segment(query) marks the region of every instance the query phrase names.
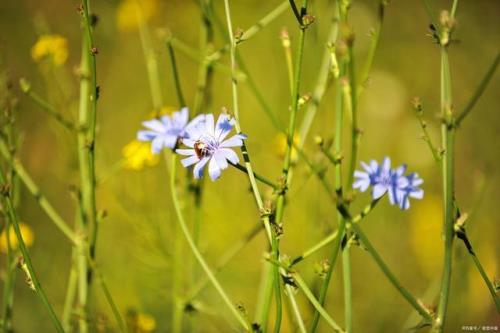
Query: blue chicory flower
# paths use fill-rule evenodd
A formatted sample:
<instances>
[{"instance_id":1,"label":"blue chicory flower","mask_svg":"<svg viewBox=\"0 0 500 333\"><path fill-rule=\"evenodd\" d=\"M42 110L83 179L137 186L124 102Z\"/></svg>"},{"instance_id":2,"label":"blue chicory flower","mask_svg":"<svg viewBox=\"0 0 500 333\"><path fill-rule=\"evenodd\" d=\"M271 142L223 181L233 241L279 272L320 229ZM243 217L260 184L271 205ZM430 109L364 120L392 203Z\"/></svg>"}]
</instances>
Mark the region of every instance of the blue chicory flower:
<instances>
[{"instance_id":1,"label":"blue chicory flower","mask_svg":"<svg viewBox=\"0 0 500 333\"><path fill-rule=\"evenodd\" d=\"M239 163L239 156L230 148L242 146L246 136L242 134L237 134L227 139L225 139L234 126L234 119L232 119L226 114L221 114L218 118L217 122L214 127L214 116L211 114L207 114L204 121L198 123L187 130L188 134L188 138L182 138L182 143L191 149L176 149L177 154L189 156L180 161L184 167L188 167L194 164L193 172L196 179L200 178L203 174L203 168L208 163L208 169L210 178L214 181L220 177L222 171L228 167L228 161L233 164Z\"/></svg>"},{"instance_id":2,"label":"blue chicory flower","mask_svg":"<svg viewBox=\"0 0 500 333\"><path fill-rule=\"evenodd\" d=\"M397 204L401 209L405 210L409 208L409 198L422 199L424 191L418 187L424 182L415 172L405 177L406 165L402 165L392 170L390 158L386 157L380 165L374 159L368 164L361 162L362 167L366 171L354 171L355 182L353 184L353 188L364 192L370 187L372 187L372 198L375 200L380 198L387 192L391 205Z\"/></svg>"},{"instance_id":3,"label":"blue chicory flower","mask_svg":"<svg viewBox=\"0 0 500 333\"><path fill-rule=\"evenodd\" d=\"M189 111L186 106L179 111L174 112L171 116L166 115L161 117L160 119L154 119L143 122L143 124L148 130L142 130L137 133L137 139L140 141L151 141L152 152L156 154L160 153L162 149L166 148L174 149L179 139L184 139L189 137L188 133L188 129L195 126L204 120L204 114L196 117L188 123L189 117Z\"/></svg>"}]
</instances>

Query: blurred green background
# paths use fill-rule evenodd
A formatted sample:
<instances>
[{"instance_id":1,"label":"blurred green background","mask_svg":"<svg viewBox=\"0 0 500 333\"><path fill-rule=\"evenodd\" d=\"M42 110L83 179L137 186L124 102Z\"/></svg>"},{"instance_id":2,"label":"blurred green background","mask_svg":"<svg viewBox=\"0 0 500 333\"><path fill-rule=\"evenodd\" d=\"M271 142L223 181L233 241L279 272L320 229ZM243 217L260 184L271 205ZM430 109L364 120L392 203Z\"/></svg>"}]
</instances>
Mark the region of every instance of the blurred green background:
<instances>
[{"instance_id":1,"label":"blurred green background","mask_svg":"<svg viewBox=\"0 0 500 333\"><path fill-rule=\"evenodd\" d=\"M115 300L124 314L131 309L155 319L154 332L168 332L171 313L172 227L176 222L168 188L168 180L163 158L157 165L136 170L115 167L122 158L123 147L133 140L143 120L150 118L153 108L140 37L133 17L119 0L92 1L92 9L100 18L94 34L98 48L98 81L102 91L98 105L97 174L106 180L98 187L98 206L109 214L101 225L97 252L99 262ZM401 211L383 201L363 223L363 229L402 283L426 304L434 304L442 265L440 169L435 165L424 141L410 99L420 95L432 138L439 141L439 49L427 35L429 21L421 1L391 1L388 8L368 87L361 96L358 120L363 131L359 157L360 161L391 156L395 164L405 163L424 178L425 198L412 203L410 211ZM33 88L68 118L77 119L78 81L75 72L79 65L81 38L80 21L75 1L49 0L4 0L0 2L0 50L5 70L19 99L15 123L23 139L19 154L27 169L67 221L73 222L75 206L67 187L79 183L76 136L60 127L17 89L18 78L27 77ZM498 143L500 128L499 97L500 77L497 73L471 115L459 130L456 143L457 197L463 210L472 215L467 227L471 241L490 278L499 277L499 220L498 216L500 151ZM459 40L450 47L454 105L461 111L500 49L499 0L459 1L455 37ZM211 264L258 222L258 214L244 174L229 168L218 182L206 180L200 248ZM354 327L357 332L400 332L417 323L410 305L395 291L363 248L352 248ZM284 52L279 38L282 27L287 27L295 48L299 30L290 9L238 48L253 78L280 121L287 123L290 96ZM282 252L294 257L336 227L335 210L320 185L303 164L298 163L287 201ZM39 208L34 199L23 189L20 217L35 233L31 252L37 272L57 312L62 311L71 258L71 246ZM164 105L175 107L177 102L163 36L167 28L174 37L197 49L199 44L201 15L195 1L173 0L143 2L160 78ZM462 325L500 325L500 319L489 294L464 247L456 241L447 332L460 332ZM281 171L279 136L244 82L240 86L241 123L256 171L276 180ZM242 304L253 319L266 243L263 233L257 236L218 276L233 300ZM328 1L312 1L310 11L317 19L307 32L301 93L313 91L324 48L331 12ZM14 311L15 332L51 332L53 328L41 304L18 273ZM236 327L217 293L209 285L199 297L203 310L189 315L198 321L195 332L228 332ZM349 16L356 33L355 54L359 69L365 62L370 40L368 33L377 21L377 1L355 0ZM59 34L67 39L68 59L61 67L34 62L30 51L41 34ZM333 136L334 91L330 87L325 94L304 149L317 161L323 161L312 139L317 134L327 138ZM231 1L234 26L245 30L278 5L281 1ZM222 107L231 107L230 77L222 71L214 70L212 100L204 111L218 113ZM199 64L176 50L182 86L189 106L193 107ZM341 264L335 270L326 307L331 315L343 325ZM93 288L93 316L103 323L105 331L114 331L115 323L100 289ZM329 255L326 249L297 266L313 289L320 282L313 265ZM311 318L312 308L300 292L296 295L307 324ZM191 254L185 245L184 287L190 283ZM436 12L450 7L451 1L431 1ZM369 202L369 195L361 194L354 206L354 211ZM224 19L223 1L214 1L216 15ZM216 32L215 50L224 45L224 38ZM283 332L294 332L289 320L283 322ZM225 55L220 62L229 65L229 58ZM322 323L320 327L325 333L330 329Z\"/></svg>"}]
</instances>

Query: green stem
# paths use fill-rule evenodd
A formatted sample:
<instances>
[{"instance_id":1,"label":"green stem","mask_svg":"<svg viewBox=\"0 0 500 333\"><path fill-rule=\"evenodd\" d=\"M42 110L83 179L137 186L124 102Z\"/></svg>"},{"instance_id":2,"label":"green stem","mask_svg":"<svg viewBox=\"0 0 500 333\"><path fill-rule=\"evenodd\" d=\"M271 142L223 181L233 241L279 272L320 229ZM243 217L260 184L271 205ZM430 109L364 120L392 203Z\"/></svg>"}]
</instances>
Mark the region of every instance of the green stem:
<instances>
[{"instance_id":1,"label":"green stem","mask_svg":"<svg viewBox=\"0 0 500 333\"><path fill-rule=\"evenodd\" d=\"M14 229L18 242L19 248L22 254L30 276L29 277L34 285L34 290L39 297L48 313L56 330L61 333L65 332L51 305L40 283L36 274L28 251L23 238L19 225L19 221L9 194L4 194L4 200L11 225ZM3 186L7 186L6 179L2 170L0 170L0 181Z\"/></svg>"},{"instance_id":2,"label":"green stem","mask_svg":"<svg viewBox=\"0 0 500 333\"><path fill-rule=\"evenodd\" d=\"M299 256L295 257L291 262L291 266L293 266L304 260L321 249L325 246L331 243L337 239L338 235L338 229L328 235L320 241L305 251ZM381 198L374 200L369 204L358 214L350 219L350 223L358 223L370 213L380 200Z\"/></svg>"},{"instance_id":3,"label":"green stem","mask_svg":"<svg viewBox=\"0 0 500 333\"><path fill-rule=\"evenodd\" d=\"M74 248L73 250L72 257L67 289L63 308L62 317L62 324L66 332L70 332L72 325L72 318L74 307L74 300L75 300L78 283L78 272L76 262L76 252Z\"/></svg>"},{"instance_id":4,"label":"green stem","mask_svg":"<svg viewBox=\"0 0 500 333\"><path fill-rule=\"evenodd\" d=\"M100 285L106 299L111 309L119 328L120 332L124 333L128 331L126 327L125 322L122 317L120 312L110 292L106 282L102 273L98 268L95 262L93 262L91 258L88 258L90 265L97 276L97 279Z\"/></svg>"},{"instance_id":5,"label":"green stem","mask_svg":"<svg viewBox=\"0 0 500 333\"><path fill-rule=\"evenodd\" d=\"M263 183L276 190L279 189L279 186L266 178L254 172L253 172L255 179L258 180ZM230 165L243 172L247 174L248 174L248 171L246 167L240 164L234 164L230 163Z\"/></svg>"},{"instance_id":6,"label":"green stem","mask_svg":"<svg viewBox=\"0 0 500 333\"><path fill-rule=\"evenodd\" d=\"M238 241L231 246L219 259L215 265L213 269L215 274L221 271L241 250L263 230L261 223L257 223L253 228ZM198 282L194 283L186 298L187 302L191 302L204 288L210 281L205 275Z\"/></svg>"},{"instance_id":7,"label":"green stem","mask_svg":"<svg viewBox=\"0 0 500 333\"><path fill-rule=\"evenodd\" d=\"M171 189L172 198L175 211L179 224L193 254L223 300L228 307L232 315L234 316L244 329L248 331L250 328L246 320L240 312L236 308L211 270L196 246L184 219L177 194L176 183L176 174L177 160L176 155L172 155L171 160L170 191Z\"/></svg>"},{"instance_id":8,"label":"green stem","mask_svg":"<svg viewBox=\"0 0 500 333\"><path fill-rule=\"evenodd\" d=\"M398 291L422 317L430 323L433 319L428 310L424 308L418 300L409 292L405 289L399 281L389 269L373 246L365 235L362 231L358 224L352 223L350 225L354 232L355 232L366 249L370 254L384 274L391 283Z\"/></svg>"},{"instance_id":9,"label":"green stem","mask_svg":"<svg viewBox=\"0 0 500 333\"><path fill-rule=\"evenodd\" d=\"M62 125L62 126L71 131L75 131L76 129L75 125L70 121L66 119L58 112L57 112L55 108L42 98L36 93L31 90L30 84L23 79L21 79L20 83L21 89L28 97L44 111L51 117Z\"/></svg>"},{"instance_id":10,"label":"green stem","mask_svg":"<svg viewBox=\"0 0 500 333\"><path fill-rule=\"evenodd\" d=\"M66 223L42 193L39 188L18 159L12 156L5 141L0 138L0 154L2 154L4 158L15 171L20 180L22 181L30 193L35 199L46 214L55 225L73 244L77 244L77 236Z\"/></svg>"},{"instance_id":11,"label":"green stem","mask_svg":"<svg viewBox=\"0 0 500 333\"><path fill-rule=\"evenodd\" d=\"M230 9L228 0L224 0L224 4L225 8L228 34L231 46L230 51L232 78L232 92L233 108L235 119L235 127L237 132L241 133L238 98L238 82L236 79L236 43L233 32ZM269 216L266 212L259 189L257 185L252 166L246 145L243 143L241 149L252 191L261 216L262 221L266 230L268 240L272 247L276 236L271 229L271 226ZM262 327L266 330L268 312L256 311L259 312L264 316L261 320ZM271 269L269 274L273 274L273 278L279 282L279 271ZM266 297L264 302L259 302L264 308L268 308L269 297ZM279 257L279 251L273 251L273 253ZM277 302L278 307L281 302ZM279 308L277 312L280 313Z\"/></svg>"},{"instance_id":12,"label":"green stem","mask_svg":"<svg viewBox=\"0 0 500 333\"><path fill-rule=\"evenodd\" d=\"M15 262L14 253L11 245L10 238L10 230L11 226L8 214L4 213L5 221L4 231L6 236L6 243L7 247L6 260L5 275L3 292L2 303L2 332L7 333L12 332L12 317L13 307L15 280L16 273L15 268Z\"/></svg>"},{"instance_id":13,"label":"green stem","mask_svg":"<svg viewBox=\"0 0 500 333\"><path fill-rule=\"evenodd\" d=\"M495 287L488 277L474 250L473 249L471 244L464 229L461 229L456 232L457 237L461 239L463 242L472 258L477 269L484 281L492 297L497 310L500 314L500 299L496 292Z\"/></svg>"},{"instance_id":14,"label":"green stem","mask_svg":"<svg viewBox=\"0 0 500 333\"><path fill-rule=\"evenodd\" d=\"M341 214L337 211L338 231L339 236L335 239L329 258L329 267L320 289L318 300L321 305L324 306L330 282L341 245L342 239L344 238L345 226L346 222ZM334 155L339 157L342 147L343 112L344 107L343 106L344 103L342 93L341 83L338 78L335 82L336 87L335 92L335 126L334 149ZM336 159L332 159L332 163L334 164L335 186L335 190L337 198L337 205L342 204L343 191L342 186L342 170L340 160ZM318 311L315 310L311 324L310 332L315 333L319 322L320 315ZM346 70L345 60L343 58L340 65L339 79L345 74ZM340 4L337 2L337 10L340 14Z\"/></svg>"},{"instance_id":15,"label":"green stem","mask_svg":"<svg viewBox=\"0 0 500 333\"><path fill-rule=\"evenodd\" d=\"M266 27L266 26L277 18L283 13L287 10L289 5L288 0L285 0L279 5L256 23L246 30L236 41L238 44L248 40L254 36L260 31Z\"/></svg>"},{"instance_id":16,"label":"green stem","mask_svg":"<svg viewBox=\"0 0 500 333\"><path fill-rule=\"evenodd\" d=\"M475 91L473 95L465 107L462 111L457 117L456 122L456 126L459 126L466 117L472 110L490 82L500 62L500 52L499 52L483 78Z\"/></svg>"},{"instance_id":17,"label":"green stem","mask_svg":"<svg viewBox=\"0 0 500 333\"><path fill-rule=\"evenodd\" d=\"M454 162L454 135L455 131L452 110L451 79L448 57L446 46L441 46L441 106L443 123L441 127L442 129L442 140L444 148L444 156L442 166L443 188L444 214L444 260L437 316L433 329L438 332L442 332L444 329L451 282L454 229Z\"/></svg>"},{"instance_id":18,"label":"green stem","mask_svg":"<svg viewBox=\"0 0 500 333\"><path fill-rule=\"evenodd\" d=\"M327 312L314 296L307 286L302 277L296 272L291 273L294 280L298 286L300 288L307 298L318 312L333 329L338 332L345 332L334 320Z\"/></svg>"},{"instance_id":19,"label":"green stem","mask_svg":"<svg viewBox=\"0 0 500 333\"><path fill-rule=\"evenodd\" d=\"M173 78L176 92L179 106L183 107L187 105L183 94L180 81L177 64L174 50L170 38L168 38L166 42L167 49L169 54L169 58L171 63L172 71Z\"/></svg>"},{"instance_id":20,"label":"green stem","mask_svg":"<svg viewBox=\"0 0 500 333\"><path fill-rule=\"evenodd\" d=\"M136 14L139 28L139 32L142 48L144 55L148 77L149 84L153 105L156 112L159 112L163 104L160 81L158 71L158 65L154 50L153 49L151 37L149 29L143 17L141 6L137 0L135 0Z\"/></svg>"}]
</instances>

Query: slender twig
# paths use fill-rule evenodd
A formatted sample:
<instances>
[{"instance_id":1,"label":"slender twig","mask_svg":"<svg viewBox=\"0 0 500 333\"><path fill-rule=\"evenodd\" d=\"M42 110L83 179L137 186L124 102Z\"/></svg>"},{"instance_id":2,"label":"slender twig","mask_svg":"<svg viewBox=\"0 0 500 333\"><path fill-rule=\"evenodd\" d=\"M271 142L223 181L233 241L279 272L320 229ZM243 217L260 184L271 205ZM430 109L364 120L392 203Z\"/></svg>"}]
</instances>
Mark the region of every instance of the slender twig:
<instances>
[{"instance_id":1,"label":"slender twig","mask_svg":"<svg viewBox=\"0 0 500 333\"><path fill-rule=\"evenodd\" d=\"M496 56L493 62L486 73L469 101L465 107L460 113L457 117L456 121L456 125L459 126L466 117L472 110L486 89L493 76L500 61L500 51Z\"/></svg>"},{"instance_id":2,"label":"slender twig","mask_svg":"<svg viewBox=\"0 0 500 333\"><path fill-rule=\"evenodd\" d=\"M40 283L36 274L19 226L19 221L11 199L8 193L3 193L3 199L9 218L11 224L15 232L17 239L19 248L23 256L21 265L25 264L29 275L27 278L29 282L33 287L34 290L41 300L43 305L47 311L56 330L61 333L64 333L64 330ZM4 189L7 185L3 170L0 170L0 181ZM10 235L6 236L10 238Z\"/></svg>"},{"instance_id":3,"label":"slender twig","mask_svg":"<svg viewBox=\"0 0 500 333\"><path fill-rule=\"evenodd\" d=\"M210 268L196 246L184 219L177 194L177 184L176 175L177 159L175 154L171 156L170 187L174 207L178 222L191 250L193 254L223 300L228 307L231 313L238 321L245 330L249 330L250 328L248 323L241 313L236 308L232 301L231 301L221 285Z\"/></svg>"},{"instance_id":4,"label":"slender twig","mask_svg":"<svg viewBox=\"0 0 500 333\"><path fill-rule=\"evenodd\" d=\"M430 323L433 319L431 315L427 309L423 307L421 303L406 289L402 285L392 272L390 270L368 239L362 231L359 225L353 222L350 226L359 238L362 243L366 249L373 258L381 270L391 283L398 291L422 317Z\"/></svg>"},{"instance_id":5,"label":"slender twig","mask_svg":"<svg viewBox=\"0 0 500 333\"><path fill-rule=\"evenodd\" d=\"M441 126L442 138L442 143L444 147L444 153L442 167L443 186L444 216L444 260L442 277L437 316L433 329L438 332L443 332L445 323L448 302L451 282L454 229L454 211L453 207L454 195L454 137L455 131L452 108L451 81L447 47L444 44L441 48L441 109L443 122Z\"/></svg>"},{"instance_id":6,"label":"slender twig","mask_svg":"<svg viewBox=\"0 0 500 333\"><path fill-rule=\"evenodd\" d=\"M254 172L253 172L255 179L258 180L264 184L265 184L276 190L279 189L279 186L266 178ZM240 164L234 164L230 163L230 165L243 172L247 174L248 174L248 169L244 166Z\"/></svg>"},{"instance_id":7,"label":"slender twig","mask_svg":"<svg viewBox=\"0 0 500 333\"><path fill-rule=\"evenodd\" d=\"M346 71L346 62L343 57L340 62L339 71L339 77L335 81L335 126L334 149L334 155L339 157L342 148L343 118L344 118L343 109L344 108L342 94L341 84L339 78L344 76ZM320 288L318 300L321 305L324 306L330 282L341 245L342 240L344 236L346 222L342 215L337 211L338 231L338 236L335 240L328 259L329 261L329 267ZM335 192L338 200L340 200L337 205L342 203L343 192L342 181L342 176L341 159L337 158L338 159L331 158L330 161L334 164ZM320 315L318 311L315 311L311 323L310 332L315 333L318 326ZM338 1L336 5L338 13L342 13L340 4ZM341 22L345 22L345 18L342 14L340 17Z\"/></svg>"},{"instance_id":8,"label":"slender twig","mask_svg":"<svg viewBox=\"0 0 500 333\"><path fill-rule=\"evenodd\" d=\"M477 269L485 283L492 297L497 310L500 314L500 298L497 294L495 287L490 279L486 273L473 248L464 229L460 228L456 233L457 237L462 240L469 253L470 254Z\"/></svg>"},{"instance_id":9,"label":"slender twig","mask_svg":"<svg viewBox=\"0 0 500 333\"><path fill-rule=\"evenodd\" d=\"M98 282L111 309L119 328L120 332L124 333L128 331L123 318L110 292L106 282L102 273L95 262L90 258L88 258L89 264L92 268L95 273L96 273Z\"/></svg>"},{"instance_id":10,"label":"slender twig","mask_svg":"<svg viewBox=\"0 0 500 333\"><path fill-rule=\"evenodd\" d=\"M338 236L338 229L329 234L320 241L315 244L305 251L300 255L294 258L291 262L291 266L295 265L304 260L324 247L329 244L336 240ZM381 198L374 200L369 204L365 207L364 207L360 213L350 219L350 223L359 223L363 219L370 213L380 200Z\"/></svg>"},{"instance_id":11,"label":"slender twig","mask_svg":"<svg viewBox=\"0 0 500 333\"><path fill-rule=\"evenodd\" d=\"M76 129L75 125L70 121L68 120L61 114L49 103L32 90L30 85L25 79L21 79L20 82L21 90L36 104L44 111L55 120L67 129L71 131L75 131Z\"/></svg>"},{"instance_id":12,"label":"slender twig","mask_svg":"<svg viewBox=\"0 0 500 333\"><path fill-rule=\"evenodd\" d=\"M298 287L302 290L304 294L314 307L331 327L338 332L344 332L344 331L327 312L318 301L314 296L307 286L307 285L300 275L296 272L291 273L291 274Z\"/></svg>"},{"instance_id":13,"label":"slender twig","mask_svg":"<svg viewBox=\"0 0 500 333\"><path fill-rule=\"evenodd\" d=\"M263 230L261 223L258 223L240 239L227 249L223 255L221 255L217 263L214 265L213 270L215 274L221 271L241 250ZM187 293L186 302L191 302L204 288L210 281L205 275L195 283L193 285L190 291Z\"/></svg>"},{"instance_id":14,"label":"slender twig","mask_svg":"<svg viewBox=\"0 0 500 333\"><path fill-rule=\"evenodd\" d=\"M185 101L181 86L180 80L178 72L177 64L175 56L175 53L171 43L171 39L169 37L166 41L166 44L172 69L172 74L174 81L175 88L179 105L182 107L187 105Z\"/></svg>"},{"instance_id":15,"label":"slender twig","mask_svg":"<svg viewBox=\"0 0 500 333\"><path fill-rule=\"evenodd\" d=\"M288 0L285 0L279 5L256 23L246 30L244 31L242 35L238 37L236 41L238 44L248 40L254 36L260 31L266 27L267 25L273 21L288 9Z\"/></svg>"},{"instance_id":16,"label":"slender twig","mask_svg":"<svg viewBox=\"0 0 500 333\"><path fill-rule=\"evenodd\" d=\"M153 105L156 112L159 112L163 105L160 82L158 68L158 64L155 53L153 49L151 35L148 27L143 17L141 5L138 0L135 0L136 15L139 29L139 33L147 71L149 84Z\"/></svg>"},{"instance_id":17,"label":"slender twig","mask_svg":"<svg viewBox=\"0 0 500 333\"><path fill-rule=\"evenodd\" d=\"M5 160L9 163L31 194L36 200L40 206L54 224L73 244L76 244L78 238L64 220L57 212L56 210L42 193L39 188L18 159L11 155L4 140L0 138L0 152L3 156Z\"/></svg>"},{"instance_id":18,"label":"slender twig","mask_svg":"<svg viewBox=\"0 0 500 333\"><path fill-rule=\"evenodd\" d=\"M440 153L433 143L433 142L428 131L427 124L427 123L423 118L423 112L422 107L419 102L420 101L415 101L416 105L414 107L416 108L417 118L421 127L423 134L422 138L426 143L428 147L431 152L434 159L437 164L441 163L441 157Z\"/></svg>"}]
</instances>

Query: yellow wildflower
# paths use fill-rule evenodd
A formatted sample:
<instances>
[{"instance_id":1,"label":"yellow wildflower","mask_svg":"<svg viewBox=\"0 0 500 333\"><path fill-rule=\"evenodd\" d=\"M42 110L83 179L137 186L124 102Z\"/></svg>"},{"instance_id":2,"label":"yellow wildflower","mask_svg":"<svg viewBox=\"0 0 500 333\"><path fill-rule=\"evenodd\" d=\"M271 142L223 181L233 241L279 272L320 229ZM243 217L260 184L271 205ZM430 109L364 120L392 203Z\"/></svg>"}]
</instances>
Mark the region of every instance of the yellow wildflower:
<instances>
[{"instance_id":1,"label":"yellow wildflower","mask_svg":"<svg viewBox=\"0 0 500 333\"><path fill-rule=\"evenodd\" d=\"M151 316L147 314L143 314L141 313L137 315L136 323L138 332L145 333L152 332L154 331L156 327L156 323L155 319Z\"/></svg>"},{"instance_id":2,"label":"yellow wildflower","mask_svg":"<svg viewBox=\"0 0 500 333\"><path fill-rule=\"evenodd\" d=\"M281 133L275 137L274 142L275 147L279 157L284 157L286 152L287 142L287 137L285 134ZM291 155L291 159L292 163L297 161L298 156L297 151L296 149L292 147ZM296 133L293 139L294 145L298 145L299 141L299 137Z\"/></svg>"},{"instance_id":3,"label":"yellow wildflower","mask_svg":"<svg viewBox=\"0 0 500 333\"><path fill-rule=\"evenodd\" d=\"M146 142L141 142L137 140L133 140L123 148L122 153L125 159L125 168L132 170L140 170L146 166L154 166L158 164L159 160L159 156L152 153L150 143Z\"/></svg>"},{"instance_id":4,"label":"yellow wildflower","mask_svg":"<svg viewBox=\"0 0 500 333\"><path fill-rule=\"evenodd\" d=\"M148 119L153 119L151 118L160 117L166 115L170 115L174 112L177 111L174 107L168 106L164 106L166 107L162 107L159 112L153 110L150 114Z\"/></svg>"},{"instance_id":5,"label":"yellow wildflower","mask_svg":"<svg viewBox=\"0 0 500 333\"><path fill-rule=\"evenodd\" d=\"M158 0L123 0L119 5L117 11L117 25L119 30L123 32L128 32L136 30L138 28L139 18L144 22L148 22L158 10Z\"/></svg>"},{"instance_id":6,"label":"yellow wildflower","mask_svg":"<svg viewBox=\"0 0 500 333\"><path fill-rule=\"evenodd\" d=\"M441 198L435 195L428 195L426 199L420 204L420 209L414 210L410 220L411 232L411 245L416 257L417 262L426 277L430 278L439 274L442 265L443 249L442 231L443 221L443 214L441 202Z\"/></svg>"},{"instance_id":7,"label":"yellow wildflower","mask_svg":"<svg viewBox=\"0 0 500 333\"><path fill-rule=\"evenodd\" d=\"M63 65L66 61L68 57L68 50L67 41L65 37L58 35L55 34L51 35L43 35L39 37L37 41L34 45L31 50L31 55L34 61L39 62L43 59L50 58L53 64L58 66Z\"/></svg>"},{"instance_id":8,"label":"yellow wildflower","mask_svg":"<svg viewBox=\"0 0 500 333\"><path fill-rule=\"evenodd\" d=\"M31 228L27 225L23 223L20 223L19 226L24 241L26 246L29 247L33 244L34 240L34 234ZM5 228L0 235L0 252L7 253L8 248L7 237L7 233ZM9 239L11 247L14 250L18 248L18 242L16 234L14 228L11 226L9 229Z\"/></svg>"}]
</instances>

